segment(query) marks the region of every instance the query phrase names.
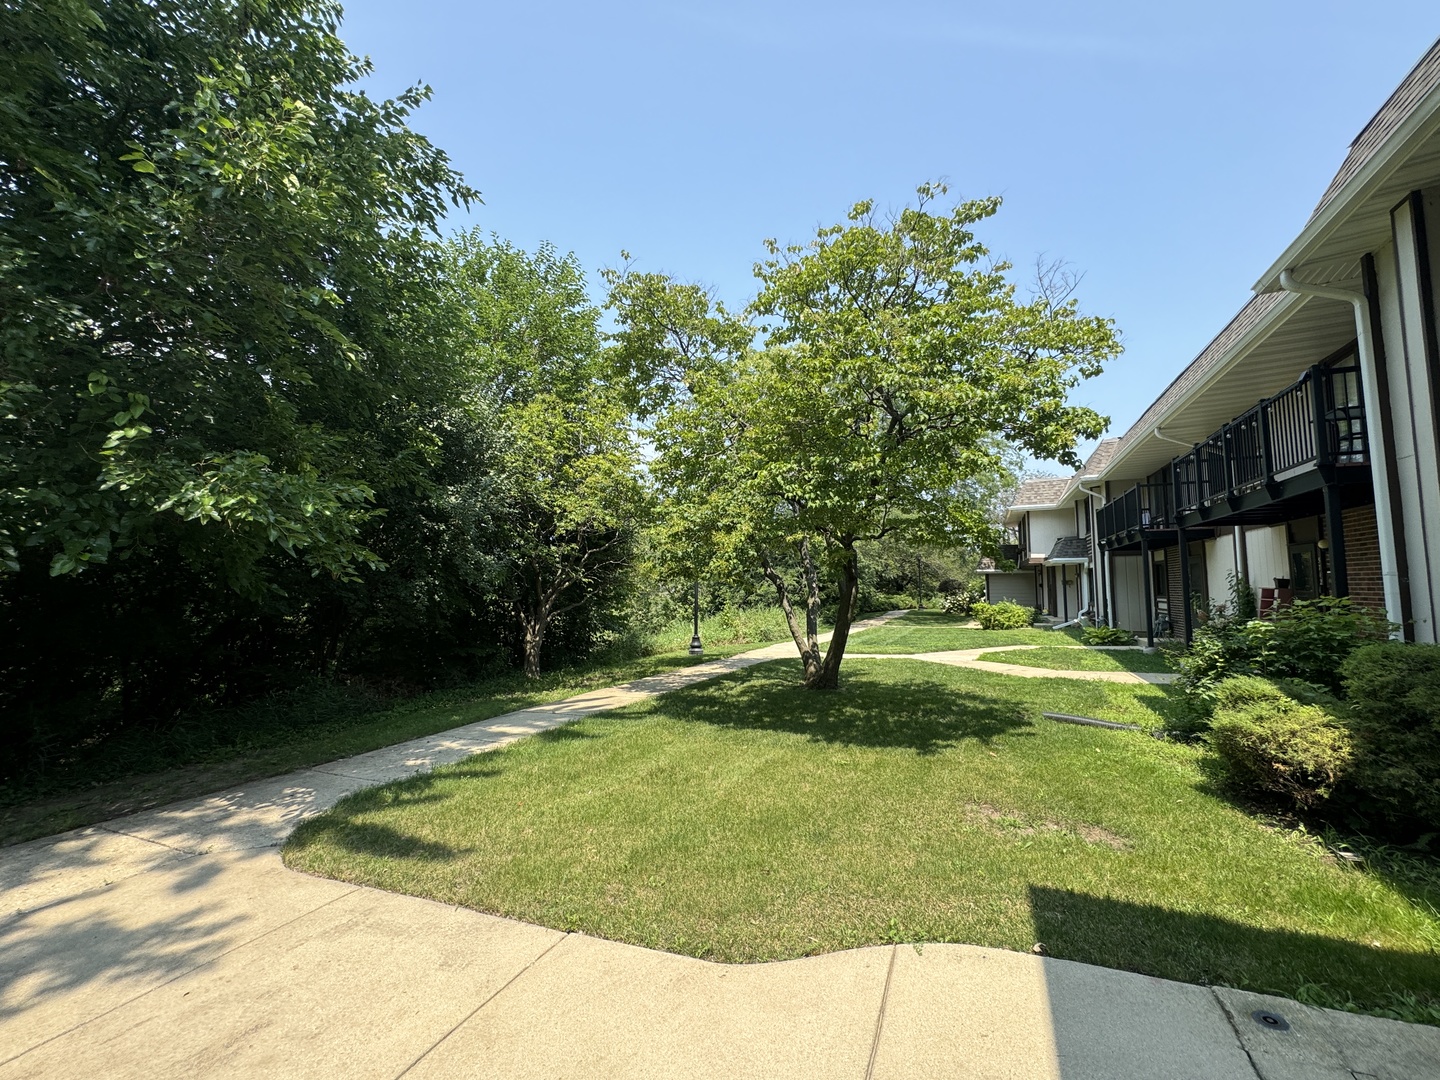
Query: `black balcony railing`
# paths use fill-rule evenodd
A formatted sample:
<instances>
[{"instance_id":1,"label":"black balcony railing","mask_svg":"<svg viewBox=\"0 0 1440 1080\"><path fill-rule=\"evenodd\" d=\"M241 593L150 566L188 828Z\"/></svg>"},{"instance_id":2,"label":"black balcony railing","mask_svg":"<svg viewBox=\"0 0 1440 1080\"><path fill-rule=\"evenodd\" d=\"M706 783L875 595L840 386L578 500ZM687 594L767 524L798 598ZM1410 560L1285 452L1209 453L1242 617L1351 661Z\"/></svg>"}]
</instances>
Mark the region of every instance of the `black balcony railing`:
<instances>
[{"instance_id":1,"label":"black balcony railing","mask_svg":"<svg viewBox=\"0 0 1440 1080\"><path fill-rule=\"evenodd\" d=\"M1358 366L1311 368L1295 383L1237 417L1161 471L1171 479L1139 484L1098 511L1099 535L1107 546L1123 545L1138 539L1141 531L1173 529L1186 518L1267 487L1284 478L1318 466L1365 464L1369 459Z\"/></svg>"}]
</instances>

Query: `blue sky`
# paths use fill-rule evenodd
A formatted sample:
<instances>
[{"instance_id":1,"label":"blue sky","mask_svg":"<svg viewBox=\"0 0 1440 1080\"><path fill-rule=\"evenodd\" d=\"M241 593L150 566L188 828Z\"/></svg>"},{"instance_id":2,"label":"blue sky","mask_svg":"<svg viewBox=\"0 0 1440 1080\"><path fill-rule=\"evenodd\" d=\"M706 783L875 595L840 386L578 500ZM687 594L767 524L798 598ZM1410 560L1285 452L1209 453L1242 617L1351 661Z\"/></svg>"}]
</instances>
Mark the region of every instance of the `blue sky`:
<instances>
[{"instance_id":1,"label":"blue sky","mask_svg":"<svg viewBox=\"0 0 1440 1080\"><path fill-rule=\"evenodd\" d=\"M763 237L802 241L862 197L899 206L922 180L945 178L957 197L1001 194L1006 204L979 234L1023 276L1042 252L1083 272L1082 307L1117 320L1127 351L1104 375L1079 387L1074 398L1109 415L1118 435L1247 300L1249 286L1299 231L1358 131L1440 32L1435 0L1352 3L1030 3L1022 7L972 3L478 4L446 0L350 0L342 33L352 49L376 63L371 92L388 95L418 81L435 89L414 125L446 150L486 202L451 223L482 226L530 249L545 240L577 253L592 275L628 249L638 266L709 284L735 306L749 297Z\"/></svg>"}]
</instances>

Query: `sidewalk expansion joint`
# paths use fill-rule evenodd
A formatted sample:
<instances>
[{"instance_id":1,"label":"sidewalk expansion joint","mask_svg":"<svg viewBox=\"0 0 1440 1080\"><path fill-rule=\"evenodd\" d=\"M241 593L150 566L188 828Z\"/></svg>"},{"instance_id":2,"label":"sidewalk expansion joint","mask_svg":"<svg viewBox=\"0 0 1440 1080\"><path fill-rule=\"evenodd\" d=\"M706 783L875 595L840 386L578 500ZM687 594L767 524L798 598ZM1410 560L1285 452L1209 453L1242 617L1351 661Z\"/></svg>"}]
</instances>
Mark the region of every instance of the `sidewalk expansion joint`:
<instances>
[{"instance_id":1,"label":"sidewalk expansion joint","mask_svg":"<svg viewBox=\"0 0 1440 1080\"><path fill-rule=\"evenodd\" d=\"M865 1080L872 1080L881 1039L889 993L894 971L899 945L892 945L890 958L875 1027L871 1051L865 1075Z\"/></svg>"},{"instance_id":2,"label":"sidewalk expansion joint","mask_svg":"<svg viewBox=\"0 0 1440 1080\"><path fill-rule=\"evenodd\" d=\"M500 987L488 996L396 1075L397 1080L407 1074L453 1035L458 1030L467 1023L485 1007L541 961L553 950L571 937L571 933L566 932L517 972Z\"/></svg>"},{"instance_id":3,"label":"sidewalk expansion joint","mask_svg":"<svg viewBox=\"0 0 1440 1080\"><path fill-rule=\"evenodd\" d=\"M1258 1080L1264 1080L1262 1075L1243 1039L1233 1017L1215 991L1215 987L1211 986L1207 988L1215 1005L1225 1019L1235 1038L1237 1046L1245 1056L1247 1062Z\"/></svg>"}]
</instances>

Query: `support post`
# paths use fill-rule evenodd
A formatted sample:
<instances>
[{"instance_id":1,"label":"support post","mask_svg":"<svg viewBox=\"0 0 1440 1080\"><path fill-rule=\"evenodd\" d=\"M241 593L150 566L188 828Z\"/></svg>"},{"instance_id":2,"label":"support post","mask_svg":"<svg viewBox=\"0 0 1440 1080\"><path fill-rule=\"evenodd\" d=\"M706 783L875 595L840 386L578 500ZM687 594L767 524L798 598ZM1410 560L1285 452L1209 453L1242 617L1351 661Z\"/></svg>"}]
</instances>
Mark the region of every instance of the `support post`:
<instances>
[{"instance_id":1,"label":"support post","mask_svg":"<svg viewBox=\"0 0 1440 1080\"><path fill-rule=\"evenodd\" d=\"M1349 596L1348 575L1342 513L1337 485L1327 483L1323 489L1327 539L1332 582L1332 595L1339 597Z\"/></svg>"},{"instance_id":2,"label":"support post","mask_svg":"<svg viewBox=\"0 0 1440 1080\"><path fill-rule=\"evenodd\" d=\"M1193 635L1193 619L1190 595L1191 589L1188 543L1186 532L1183 526L1180 508L1180 494L1178 463L1172 461L1172 480L1176 502L1176 525L1181 575L1183 631L1185 644L1190 646ZM1172 615L1172 633L1174 620Z\"/></svg>"},{"instance_id":3,"label":"support post","mask_svg":"<svg viewBox=\"0 0 1440 1080\"><path fill-rule=\"evenodd\" d=\"M1144 593L1147 647L1153 649L1155 645L1154 630L1154 619L1153 564L1148 542L1148 534L1142 530L1140 540L1141 545L1142 579Z\"/></svg>"}]
</instances>

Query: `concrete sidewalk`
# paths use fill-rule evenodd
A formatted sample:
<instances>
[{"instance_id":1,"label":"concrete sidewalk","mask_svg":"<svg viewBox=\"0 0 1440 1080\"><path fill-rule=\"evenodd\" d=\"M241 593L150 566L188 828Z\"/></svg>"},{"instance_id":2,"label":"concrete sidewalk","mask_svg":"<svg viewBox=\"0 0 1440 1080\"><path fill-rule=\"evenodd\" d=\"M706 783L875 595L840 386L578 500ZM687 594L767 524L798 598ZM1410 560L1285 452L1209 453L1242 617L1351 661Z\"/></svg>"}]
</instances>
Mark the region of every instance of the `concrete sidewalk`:
<instances>
[{"instance_id":1,"label":"concrete sidewalk","mask_svg":"<svg viewBox=\"0 0 1440 1080\"><path fill-rule=\"evenodd\" d=\"M177 805L0 851L0 1080L12 1077L882 1077L1308 1080L1440 1080L1440 1030L1306 1008L1291 1001L1181 984L1031 955L956 945L883 946L774 964L720 965L553 930L287 871L277 849L294 825L353 791L495 747L573 718L794 652L787 645L690 668ZM1291 1027L1280 1032L1251 1018L1258 1009L1281 1014Z\"/></svg>"},{"instance_id":2,"label":"concrete sidewalk","mask_svg":"<svg viewBox=\"0 0 1440 1080\"><path fill-rule=\"evenodd\" d=\"M1060 648L1095 651L1138 651L1136 647L1076 646L1043 646L1022 644L994 646L968 649L904 653L868 653L847 648L846 659L908 659L1028 678L1064 678L1085 681L1102 681L1130 684L1168 685L1179 678L1176 673L1155 673L1114 670L1058 669L1032 667L979 659L985 655L1040 649Z\"/></svg>"}]
</instances>

